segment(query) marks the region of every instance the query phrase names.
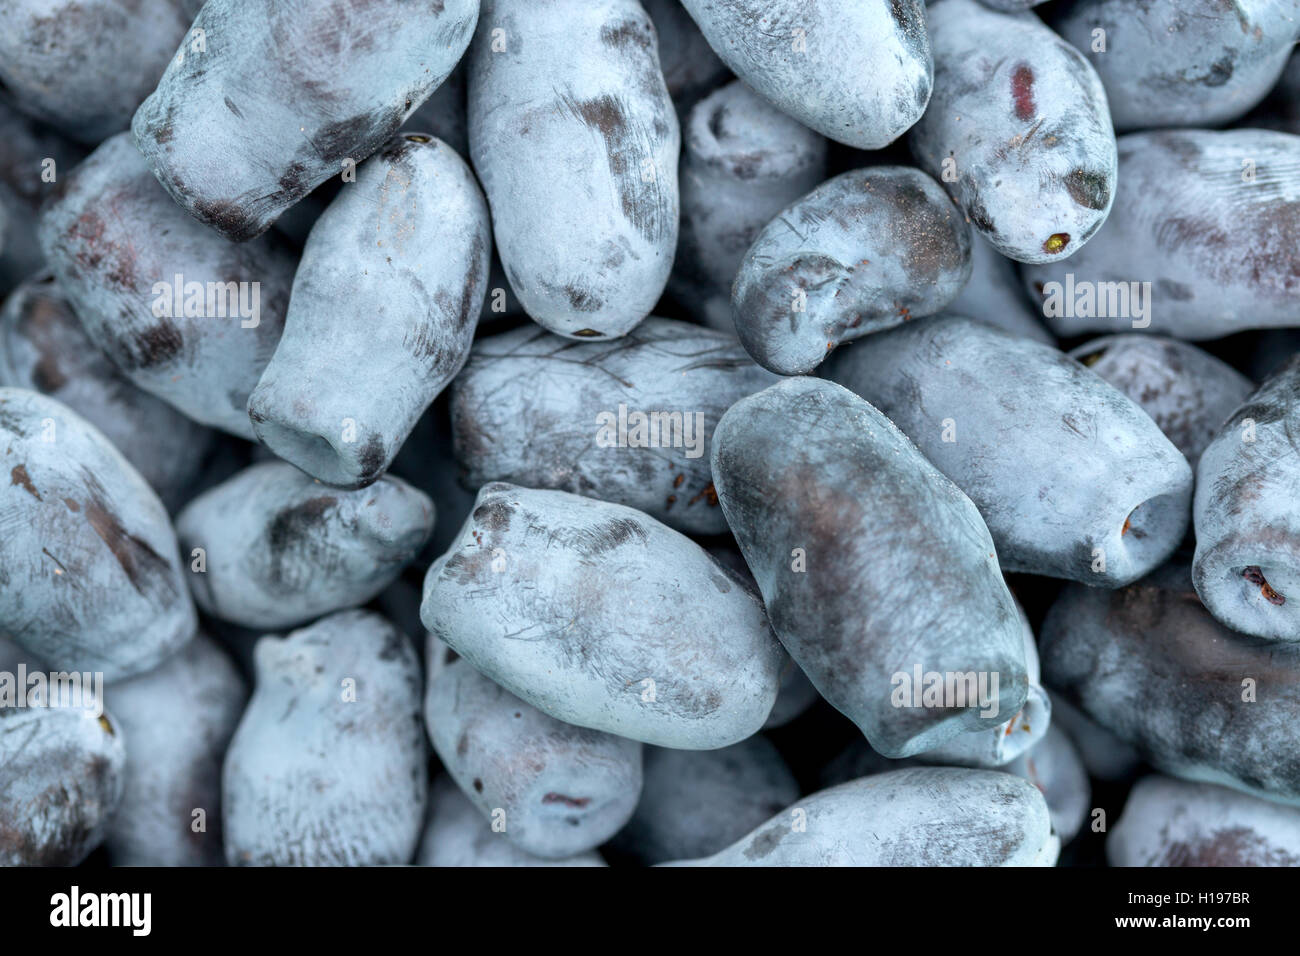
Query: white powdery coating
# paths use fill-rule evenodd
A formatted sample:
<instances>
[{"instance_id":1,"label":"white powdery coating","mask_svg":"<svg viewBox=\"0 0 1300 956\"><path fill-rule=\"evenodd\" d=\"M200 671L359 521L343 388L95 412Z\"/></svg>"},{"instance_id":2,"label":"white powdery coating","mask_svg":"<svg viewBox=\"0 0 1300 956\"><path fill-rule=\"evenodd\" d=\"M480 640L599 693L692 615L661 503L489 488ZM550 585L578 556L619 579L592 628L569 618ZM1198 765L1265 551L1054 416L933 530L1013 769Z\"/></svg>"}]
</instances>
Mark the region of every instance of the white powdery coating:
<instances>
[{"instance_id":1,"label":"white powdery coating","mask_svg":"<svg viewBox=\"0 0 1300 956\"><path fill-rule=\"evenodd\" d=\"M875 166L844 173L822 184L780 212L761 230L742 260L732 288L732 308L736 331L747 351L764 367L783 376L811 373L837 345L945 308L970 277L970 230L939 184L918 169L900 166Z\"/></svg>"},{"instance_id":2,"label":"white powdery coating","mask_svg":"<svg viewBox=\"0 0 1300 956\"><path fill-rule=\"evenodd\" d=\"M1061 842L1052 831L1048 807L1039 791L1021 778L1001 772L952 768L909 768L861 778L808 796L725 850L708 858L671 864L705 866L1054 866Z\"/></svg>"},{"instance_id":3,"label":"white powdery coating","mask_svg":"<svg viewBox=\"0 0 1300 956\"><path fill-rule=\"evenodd\" d=\"M284 638L265 637L255 646L256 688L227 752L222 783L226 858L230 865L352 866L408 863L414 854L424 815L427 792L424 736L420 718L420 677L418 660L407 638L377 614L356 610L331 615Z\"/></svg>"},{"instance_id":4,"label":"white powdery coating","mask_svg":"<svg viewBox=\"0 0 1300 956\"><path fill-rule=\"evenodd\" d=\"M104 693L128 741L123 798L108 830L106 843L113 865L146 866L216 866L224 864L220 819L222 761L249 694L244 681L226 655L208 638L200 633L186 648L146 674L110 685ZM197 830L194 810L203 810L202 828Z\"/></svg>"},{"instance_id":5,"label":"white powdery coating","mask_svg":"<svg viewBox=\"0 0 1300 956\"><path fill-rule=\"evenodd\" d=\"M216 433L188 418L170 404L134 386L89 338L50 271L41 269L11 292L0 310L0 385L39 391L59 400L100 430L149 483L170 510L188 500L202 472Z\"/></svg>"},{"instance_id":6,"label":"white powdery coating","mask_svg":"<svg viewBox=\"0 0 1300 956\"><path fill-rule=\"evenodd\" d=\"M1236 0L1230 4L1212 0L1186 0L1176 3L1134 3L1129 0L1082 0L1048 12L1053 27L1091 61L1106 89L1117 131L1172 126L1218 127L1242 116L1271 90L1284 68L1298 32L1297 8L1292 0ZM1105 42L1104 50L1096 50L1099 29Z\"/></svg>"},{"instance_id":7,"label":"white powdery coating","mask_svg":"<svg viewBox=\"0 0 1300 956\"><path fill-rule=\"evenodd\" d=\"M187 577L196 602L205 612L247 628L273 630L293 626L330 612L365 603L389 586L426 542L434 524L434 505L426 495L398 478L386 476L368 488L350 491L325 487L286 462L268 461L251 466L193 500L177 517L176 525L182 553L192 563ZM203 548L206 571L193 571L192 554Z\"/></svg>"},{"instance_id":8,"label":"white powdery coating","mask_svg":"<svg viewBox=\"0 0 1300 956\"><path fill-rule=\"evenodd\" d=\"M603 867L607 865L597 852L592 851L561 859L548 859L527 853L509 840L505 833L494 832L490 824L453 781L445 775L437 778L431 785L429 797L429 812L416 862L420 866L444 867Z\"/></svg>"},{"instance_id":9,"label":"white powdery coating","mask_svg":"<svg viewBox=\"0 0 1300 956\"><path fill-rule=\"evenodd\" d=\"M1300 460L1296 441L1300 433L1300 362L1294 358L1258 387L1233 413L1201 455L1192 512L1197 536L1192 578L1197 593L1215 618L1233 630L1270 640L1300 642L1300 523L1294 503L1300 499Z\"/></svg>"},{"instance_id":10,"label":"white powdery coating","mask_svg":"<svg viewBox=\"0 0 1300 956\"><path fill-rule=\"evenodd\" d=\"M958 177L948 187L977 229L1004 255L1021 262L1047 262L1074 254L1101 226L1110 210L1116 183L1116 145L1103 85L1085 58L1048 29L1034 13L1000 13L972 0L935 0L927 10L935 59L935 88L929 109L910 133L910 144L921 166L937 178L950 168ZM1054 247L1047 244L1053 236L1066 236Z\"/></svg>"},{"instance_id":11,"label":"white powdery coating","mask_svg":"<svg viewBox=\"0 0 1300 956\"><path fill-rule=\"evenodd\" d=\"M1033 783L1044 795L1050 811L1054 832L1060 837L1062 844L1067 844L1080 830L1090 809L1091 791L1088 775L1078 751L1067 734L1054 723L1048 729L1047 734L1030 749L1002 768Z\"/></svg>"},{"instance_id":12,"label":"white powdery coating","mask_svg":"<svg viewBox=\"0 0 1300 956\"><path fill-rule=\"evenodd\" d=\"M396 136L361 166L312 227L295 276L283 336L247 403L253 433L274 452L322 481L348 488L370 483L387 468L425 410L468 359L487 284L492 239L487 205L469 167L443 142L416 131Z\"/></svg>"},{"instance_id":13,"label":"white powdery coating","mask_svg":"<svg viewBox=\"0 0 1300 956\"><path fill-rule=\"evenodd\" d=\"M64 175L64 191L43 209L39 228L41 248L88 335L136 386L164 400L195 421L253 441L246 403L282 332L296 260L286 247L270 237L236 245L186 215L160 186L126 132L106 140L85 161ZM175 287L178 274L183 284L202 283L206 298L208 284L240 283L223 302L225 315L183 315L184 299ZM241 294L251 307L253 290L257 290L257 319L238 315ZM227 151L208 149L216 157Z\"/></svg>"},{"instance_id":14,"label":"white powdery coating","mask_svg":"<svg viewBox=\"0 0 1300 956\"><path fill-rule=\"evenodd\" d=\"M1046 616L1039 637L1045 679L1098 723L1134 747L1146 763L1177 777L1223 785L1280 803L1300 806L1300 759L1293 744L1300 705L1300 687L1294 679L1300 663L1300 643L1270 643L1230 631L1214 619L1192 592L1188 565L1174 559L1140 582L1113 591L1073 584L1064 588Z\"/></svg>"},{"instance_id":15,"label":"white powdery coating","mask_svg":"<svg viewBox=\"0 0 1300 956\"><path fill-rule=\"evenodd\" d=\"M1193 783L1153 774L1136 783L1119 819L1106 840L1106 856L1112 866L1300 866L1300 808L1283 806L1208 783Z\"/></svg>"},{"instance_id":16,"label":"white powdery coating","mask_svg":"<svg viewBox=\"0 0 1300 956\"><path fill-rule=\"evenodd\" d=\"M971 500L932 466L884 415L843 387L812 378L789 378L732 406L714 432L713 469L720 503L762 594L776 635L824 698L857 724L875 748L895 758L929 750L965 731L1002 725L1024 705L1027 692L1023 629L1001 573L989 533ZM955 700L931 707L899 694L898 674L911 676L920 672L998 674L998 687L986 706Z\"/></svg>"},{"instance_id":17,"label":"white powdery coating","mask_svg":"<svg viewBox=\"0 0 1300 956\"><path fill-rule=\"evenodd\" d=\"M779 109L827 137L860 149L879 149L891 143L917 121L929 102L932 83L932 63L926 29L926 12L923 0L683 0L683 4L720 58L753 89Z\"/></svg>"},{"instance_id":18,"label":"white powdery coating","mask_svg":"<svg viewBox=\"0 0 1300 956\"><path fill-rule=\"evenodd\" d=\"M1140 577L1167 558L1183 538L1192 490L1192 472L1186 461L1139 406L1108 383L1055 349L961 317L940 315L874 335L831 357L825 375L852 389L885 413L914 440L928 459L970 496L989 525L1003 569L1067 578L1098 586L1118 586Z\"/></svg>"},{"instance_id":19,"label":"white powdery coating","mask_svg":"<svg viewBox=\"0 0 1300 956\"><path fill-rule=\"evenodd\" d=\"M995 769L1022 758L1025 753L1035 748L1048 732L1051 719L1051 702L1045 689L1041 686L1040 665L1034 634L1023 608L1016 602L1022 629L1026 668L1029 685L1026 700L1020 711L1005 723L996 727L960 734L936 748L916 755L921 762L929 764Z\"/></svg>"},{"instance_id":20,"label":"white powdery coating","mask_svg":"<svg viewBox=\"0 0 1300 956\"><path fill-rule=\"evenodd\" d=\"M642 745L638 742L598 731L566 724L544 714L477 672L461 658L430 677L425 697L425 721L431 743L448 772L486 820L503 823L505 837L530 854L554 859L568 857L596 848L619 830L635 810L642 785ZM436 657L438 641L433 637L427 658Z\"/></svg>"},{"instance_id":21,"label":"white powdery coating","mask_svg":"<svg viewBox=\"0 0 1300 956\"><path fill-rule=\"evenodd\" d=\"M636 0L486 0L469 54L469 134L471 157L490 202L497 248L511 286L529 315L553 333L578 338L624 335L651 312L667 281L677 243L679 124L659 64L654 26Z\"/></svg>"},{"instance_id":22,"label":"white powdery coating","mask_svg":"<svg viewBox=\"0 0 1300 956\"><path fill-rule=\"evenodd\" d=\"M1295 326L1300 280L1300 248L1294 239L1300 229L1300 136L1265 130L1239 129L1226 131L1172 130L1129 134L1118 139L1120 173L1112 215L1097 236L1066 262L1026 267L1021 274L1028 289L1041 298L1048 282L1063 284L1071 273L1076 287L1085 282L1104 290L1106 283L1150 283L1149 294L1143 292L1150 332L1190 340L1211 339L1248 329ZM1125 314L1045 316L1050 327L1062 338L1089 332L1133 331L1132 310L1106 309Z\"/></svg>"},{"instance_id":23,"label":"white powdery coating","mask_svg":"<svg viewBox=\"0 0 1300 956\"><path fill-rule=\"evenodd\" d=\"M361 0L314 0L308 3L287 3L282 0L212 0L202 8L153 92L141 105L130 123L137 146L163 186L183 209L234 242L260 235L286 210L322 182L372 154L448 76L469 44L479 12L479 0L437 0L431 3ZM196 30L204 37L205 50L193 49Z\"/></svg>"},{"instance_id":24,"label":"white powdery coating","mask_svg":"<svg viewBox=\"0 0 1300 956\"><path fill-rule=\"evenodd\" d=\"M24 389L0 388L0 475L0 528L0 631L57 670L102 672L108 681L146 671L192 638L198 622L177 557L177 542L164 507L150 487L99 431L54 399Z\"/></svg>"},{"instance_id":25,"label":"white powdery coating","mask_svg":"<svg viewBox=\"0 0 1300 956\"><path fill-rule=\"evenodd\" d=\"M684 152L680 173L682 219L678 250L669 287L675 298L708 326L733 334L735 328L730 305L730 287L748 248L764 226L781 211L826 178L827 140L765 102L738 79L713 92L691 110L684 134Z\"/></svg>"},{"instance_id":26,"label":"white powdery coating","mask_svg":"<svg viewBox=\"0 0 1300 956\"><path fill-rule=\"evenodd\" d=\"M39 120L57 126L64 134L92 144L127 128L138 105L150 93L184 35L192 18L177 0L5 0L0 5L0 17L6 28L0 32L0 77L12 103Z\"/></svg>"},{"instance_id":27,"label":"white powdery coating","mask_svg":"<svg viewBox=\"0 0 1300 956\"><path fill-rule=\"evenodd\" d=\"M0 707L0 866L36 865L76 866L103 840L108 824L122 795L125 757L123 737L112 715L97 716L87 707Z\"/></svg>"},{"instance_id":28,"label":"white powdery coating","mask_svg":"<svg viewBox=\"0 0 1300 956\"><path fill-rule=\"evenodd\" d=\"M636 508L677 530L698 534L724 534L728 528L713 492L708 447L716 423L732 403L779 380L752 362L734 336L681 321L651 317L619 340L574 343L531 325L476 342L469 364L453 385L452 421L458 459L471 489L497 479L527 487L563 490ZM663 422L654 441L639 448L630 429L627 443L616 440L620 405L631 415L676 414L678 424Z\"/></svg>"},{"instance_id":29,"label":"white powdery coating","mask_svg":"<svg viewBox=\"0 0 1300 956\"><path fill-rule=\"evenodd\" d=\"M532 490L495 482L484 486L455 546L431 567L425 581L422 619L427 628L492 680L556 719L657 745L689 749L714 749L743 739L761 728L776 699L782 656L759 600L694 542L634 509L556 491Z\"/></svg>"},{"instance_id":30,"label":"white powdery coating","mask_svg":"<svg viewBox=\"0 0 1300 956\"><path fill-rule=\"evenodd\" d=\"M1130 333L1104 337L1082 344L1069 353L1140 405L1195 468L1202 452L1223 424L1253 389L1253 383L1229 365L1189 343L1157 335Z\"/></svg>"}]
</instances>

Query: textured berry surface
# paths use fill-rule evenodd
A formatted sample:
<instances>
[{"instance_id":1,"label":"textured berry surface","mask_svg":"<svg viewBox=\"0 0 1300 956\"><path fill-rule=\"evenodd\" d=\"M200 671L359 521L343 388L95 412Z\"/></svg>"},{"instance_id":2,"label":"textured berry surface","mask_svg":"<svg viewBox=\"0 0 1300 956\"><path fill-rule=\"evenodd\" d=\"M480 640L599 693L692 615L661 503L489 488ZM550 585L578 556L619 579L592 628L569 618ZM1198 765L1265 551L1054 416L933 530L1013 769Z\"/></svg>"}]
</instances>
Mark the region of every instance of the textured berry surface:
<instances>
[{"instance_id":1,"label":"textured berry surface","mask_svg":"<svg viewBox=\"0 0 1300 956\"><path fill-rule=\"evenodd\" d=\"M1207 928L1268 919L1232 881L1219 902L1102 887L1098 866L1300 866L1300 0L0 0L0 865L84 866L51 899L51 925L75 925L120 867L393 867L345 877L383 893L392 913L281 874L266 894L247 871L178 905L160 893L156 912L193 930L209 912L275 946L265 923L286 925L300 949L350 919L372 932L423 917L483 948L515 926L554 945L591 938L590 917L616 914L624 946L675 930L692 902L723 932L793 921L807 936L837 917L909 927L976 926L976 939L1050 945L1095 923ZM665 884L607 905L588 883L431 882L414 867L633 868L697 866L1065 866L1091 870L1066 894L1052 879L913 889L900 877L848 910L809 888L761 890L759 908ZM28 876L3 900L43 925L43 887ZM413 906L379 888L387 877L418 896Z\"/></svg>"}]
</instances>

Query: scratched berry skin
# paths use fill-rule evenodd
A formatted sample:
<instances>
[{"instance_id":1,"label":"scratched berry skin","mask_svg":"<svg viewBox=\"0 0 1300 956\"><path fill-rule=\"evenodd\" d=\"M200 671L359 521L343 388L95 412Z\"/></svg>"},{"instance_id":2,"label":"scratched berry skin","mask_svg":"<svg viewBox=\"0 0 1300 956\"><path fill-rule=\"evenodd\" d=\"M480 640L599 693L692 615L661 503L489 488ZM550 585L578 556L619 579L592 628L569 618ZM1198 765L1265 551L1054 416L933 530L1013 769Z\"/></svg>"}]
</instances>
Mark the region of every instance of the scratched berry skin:
<instances>
[{"instance_id":1,"label":"scratched berry skin","mask_svg":"<svg viewBox=\"0 0 1300 956\"><path fill-rule=\"evenodd\" d=\"M176 540L164 506L146 482L98 430L60 403L37 392L0 387L0 526L7 530L0 536L0 631L56 670L103 672L105 681L126 677L149 670L192 638L198 623L179 562Z\"/></svg>"},{"instance_id":2,"label":"scratched berry skin","mask_svg":"<svg viewBox=\"0 0 1300 956\"><path fill-rule=\"evenodd\" d=\"M102 842L123 793L126 757L124 739L114 718L108 714L97 715L90 707L32 706L22 707L0 707L0 866L75 866Z\"/></svg>"},{"instance_id":3,"label":"scratched berry skin","mask_svg":"<svg viewBox=\"0 0 1300 956\"><path fill-rule=\"evenodd\" d=\"M1022 268L1023 281L1055 335L1065 337L1088 333L1145 331L1195 341L1214 339L1244 330L1296 325L1294 301L1300 286L1300 247L1286 239L1300 229L1300 137L1271 130L1238 128L1226 130L1175 129L1130 133L1118 139L1119 176L1115 204L1104 228L1083 248L1066 260ZM1069 290L1068 280L1076 289L1091 287L1100 299L1103 290L1145 288L1143 317L1130 308L1081 307L1083 294L1076 292L1074 304L1056 290Z\"/></svg>"},{"instance_id":4,"label":"scratched berry skin","mask_svg":"<svg viewBox=\"0 0 1300 956\"><path fill-rule=\"evenodd\" d=\"M445 0L420 4L389 0L327 0L306 4L289 4L274 0L213 0L202 7L191 28L205 35L204 51L182 44L130 124L136 146L163 187L184 211L231 241L245 241L263 233L283 212L321 183L374 153L450 74L471 39L479 11L479 0Z\"/></svg>"},{"instance_id":5,"label":"scratched berry skin","mask_svg":"<svg viewBox=\"0 0 1300 956\"><path fill-rule=\"evenodd\" d=\"M280 340L296 259L283 240L272 235L244 244L231 243L186 215L161 188L126 133L107 139L77 167L64 173L63 189L44 206L38 229L41 249L89 337L135 385L169 403L194 420L251 440L254 435L247 416L247 399ZM185 291L191 284L201 285L202 297Z\"/></svg>"},{"instance_id":6,"label":"scratched berry skin","mask_svg":"<svg viewBox=\"0 0 1300 956\"><path fill-rule=\"evenodd\" d=\"M0 0L0 865L480 867L1300 865L1300 419L1300 0ZM88 680L92 707L34 708L31 688L72 686Z\"/></svg>"},{"instance_id":7,"label":"scratched berry skin","mask_svg":"<svg viewBox=\"0 0 1300 956\"><path fill-rule=\"evenodd\" d=\"M683 0L683 4L719 57L753 90L796 120L827 137L862 150L878 149L890 144L918 120L930 101L933 69L924 0Z\"/></svg>"},{"instance_id":8,"label":"scratched berry skin","mask_svg":"<svg viewBox=\"0 0 1300 956\"><path fill-rule=\"evenodd\" d=\"M1095 586L1114 587L1131 582L1161 564L1179 544L1186 530L1193 475L1186 460L1138 405L1081 364L1050 347L961 317L935 316L872 336L833 356L826 376L855 391L890 417L937 467L969 495L987 522L1003 568L1081 581Z\"/></svg>"},{"instance_id":9,"label":"scratched berry skin","mask_svg":"<svg viewBox=\"0 0 1300 956\"><path fill-rule=\"evenodd\" d=\"M483 674L555 719L657 745L689 749L712 749L738 742L762 728L778 694L782 656L759 599L695 542L632 508L557 491L527 489L496 481L484 486L454 546L431 566L425 580L421 615L425 626Z\"/></svg>"},{"instance_id":10,"label":"scratched berry skin","mask_svg":"<svg viewBox=\"0 0 1300 956\"><path fill-rule=\"evenodd\" d=\"M285 462L272 460L255 464L191 501L177 517L177 534L189 565L189 585L201 610L244 627L277 630L302 624L324 614L364 604L388 586L428 540L434 521L434 505L424 494L396 477L385 477L368 488L349 491L323 486ZM195 566L200 548L202 567Z\"/></svg>"},{"instance_id":11,"label":"scratched berry skin","mask_svg":"<svg viewBox=\"0 0 1300 956\"><path fill-rule=\"evenodd\" d=\"M1195 469L1201 454L1222 425L1253 389L1253 383L1227 364L1188 342L1138 332L1101 337L1079 346L1068 353L1139 404Z\"/></svg>"},{"instance_id":12,"label":"scratched berry skin","mask_svg":"<svg viewBox=\"0 0 1300 956\"><path fill-rule=\"evenodd\" d=\"M652 317L617 341L573 342L531 326L478 340L468 364L453 386L452 415L456 453L466 487L476 489L490 481L505 481L533 488L552 488L631 506L684 533L717 535L728 531L713 490L708 443L718 419L734 401L774 383L778 378L754 363L731 335L681 321Z\"/></svg>"},{"instance_id":13,"label":"scratched berry skin","mask_svg":"<svg viewBox=\"0 0 1300 956\"><path fill-rule=\"evenodd\" d=\"M1102 83L1086 59L1029 12L1007 13L992 10L975 0L933 0L927 9L935 60L935 88L930 108L910 133L910 146L921 167L943 182L975 228L1003 255L1023 263L1048 262L1072 256L1103 227L1115 196L1117 171L1116 143Z\"/></svg>"},{"instance_id":14,"label":"scratched berry skin","mask_svg":"<svg viewBox=\"0 0 1300 956\"><path fill-rule=\"evenodd\" d=\"M667 281L677 241L679 208L677 175L681 129L660 68L656 32L648 14L633 0L485 0L468 59L469 153L490 205L497 247L509 283L527 313L550 332L569 338L617 337L627 333L651 313Z\"/></svg>"},{"instance_id":15,"label":"scratched berry skin","mask_svg":"<svg viewBox=\"0 0 1300 956\"><path fill-rule=\"evenodd\" d=\"M410 863L415 853L424 818L427 795L426 748L420 715L420 667L411 641L381 616L358 609L332 614L285 637L268 636L259 641L255 649L256 685L225 757L222 786L226 860L231 865L276 866L354 866Z\"/></svg>"},{"instance_id":16,"label":"scratched berry skin","mask_svg":"<svg viewBox=\"0 0 1300 956\"><path fill-rule=\"evenodd\" d=\"M1265 96L1278 80L1300 31L1300 9L1293 0L1237 0L1231 4L1210 0L1182 0L1176 3L1131 3L1124 0L1070 0L1049 10L1049 24L1088 58L1104 84L1117 131L1176 126L1217 127L1241 117Z\"/></svg>"},{"instance_id":17,"label":"scratched berry skin","mask_svg":"<svg viewBox=\"0 0 1300 956\"><path fill-rule=\"evenodd\" d=\"M1300 359L1294 356L1240 403L1227 417L1200 457L1193 509L1197 545L1192 572L1195 590L1214 617L1231 629L1271 641L1300 642L1300 533L1293 506L1300 486L1300 471L1296 457L1297 418L1300 414Z\"/></svg>"},{"instance_id":18,"label":"scratched berry skin","mask_svg":"<svg viewBox=\"0 0 1300 956\"><path fill-rule=\"evenodd\" d=\"M1112 866L1154 866L1177 867L1204 866L1300 866L1300 808L1282 806L1212 784L1189 782L1159 775L1144 777L1131 791L1123 811L1106 840L1106 856Z\"/></svg>"},{"instance_id":19,"label":"scratched berry skin","mask_svg":"<svg viewBox=\"0 0 1300 956\"><path fill-rule=\"evenodd\" d=\"M722 851L702 859L672 862L677 866L1054 866L1060 849L1043 795L1031 784L1010 774L957 768L909 768L869 776L809 795Z\"/></svg>"},{"instance_id":20,"label":"scratched berry skin","mask_svg":"<svg viewBox=\"0 0 1300 956\"><path fill-rule=\"evenodd\" d=\"M295 276L283 335L246 404L252 431L270 450L323 482L347 488L365 487L385 472L422 413L463 366L469 354L487 280L491 235L486 204L467 164L444 143L424 133L412 132L395 136L357 170L356 182L348 183L312 227Z\"/></svg>"},{"instance_id":21,"label":"scratched berry skin","mask_svg":"<svg viewBox=\"0 0 1300 956\"><path fill-rule=\"evenodd\" d=\"M425 697L424 715L431 743L453 779L489 822L504 824L504 836L528 854L559 860L586 852L605 842L624 825L637 805L642 785L642 745L637 741L565 723L548 716L474 670L466 661L460 658L429 679Z\"/></svg>"},{"instance_id":22,"label":"scratched berry skin","mask_svg":"<svg viewBox=\"0 0 1300 956\"><path fill-rule=\"evenodd\" d=\"M50 272L43 270L19 285L0 308L0 385L36 390L55 398L97 427L143 476L171 511L185 502L202 472L217 434L191 420L164 401L134 386L88 338L68 299Z\"/></svg>"},{"instance_id":23,"label":"scratched berry skin","mask_svg":"<svg viewBox=\"0 0 1300 956\"><path fill-rule=\"evenodd\" d=\"M780 375L810 374L838 345L943 309L961 290L971 272L971 237L967 224L936 182L916 168L879 166L851 171L828 180L778 213L758 234L741 263L732 288L732 311L737 335L756 363Z\"/></svg>"}]
</instances>

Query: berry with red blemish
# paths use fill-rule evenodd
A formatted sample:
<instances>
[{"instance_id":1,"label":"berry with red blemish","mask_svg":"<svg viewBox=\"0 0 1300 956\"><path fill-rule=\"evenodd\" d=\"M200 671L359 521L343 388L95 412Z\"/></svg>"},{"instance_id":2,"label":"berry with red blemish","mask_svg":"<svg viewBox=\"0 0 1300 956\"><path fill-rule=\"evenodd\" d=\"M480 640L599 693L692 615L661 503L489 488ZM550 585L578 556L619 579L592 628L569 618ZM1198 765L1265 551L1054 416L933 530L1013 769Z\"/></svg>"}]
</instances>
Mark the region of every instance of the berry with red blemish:
<instances>
[{"instance_id":1,"label":"berry with red blemish","mask_svg":"<svg viewBox=\"0 0 1300 956\"><path fill-rule=\"evenodd\" d=\"M1099 231L1110 210L1117 177L1116 147L1105 91L1094 69L1080 53L1051 31L1031 12L1000 12L974 0L934 0L926 10L935 61L935 87L929 108L910 133L910 145L921 166L943 182L978 231L1003 255L1028 264L1072 256Z\"/></svg>"}]
</instances>

